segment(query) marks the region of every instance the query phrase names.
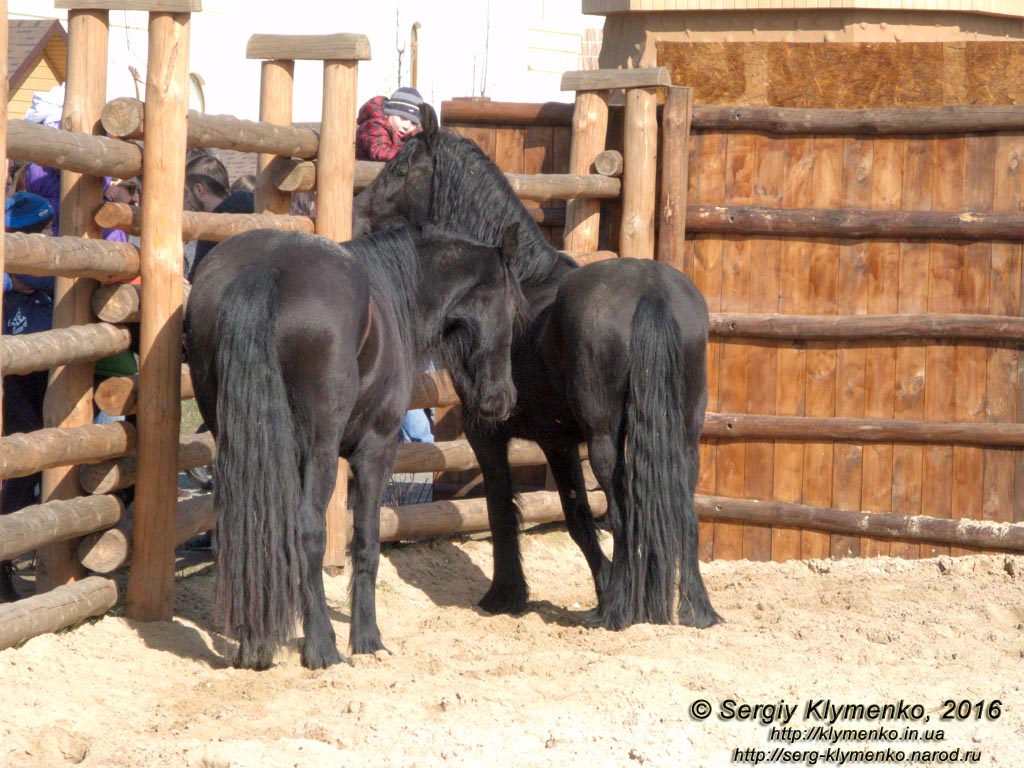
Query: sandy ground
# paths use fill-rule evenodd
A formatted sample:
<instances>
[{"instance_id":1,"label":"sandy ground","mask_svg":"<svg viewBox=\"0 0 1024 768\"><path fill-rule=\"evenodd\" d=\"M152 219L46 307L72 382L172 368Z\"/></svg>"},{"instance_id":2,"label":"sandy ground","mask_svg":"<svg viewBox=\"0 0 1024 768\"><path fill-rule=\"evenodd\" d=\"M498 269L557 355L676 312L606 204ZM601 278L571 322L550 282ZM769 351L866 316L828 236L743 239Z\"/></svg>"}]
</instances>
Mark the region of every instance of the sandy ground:
<instances>
[{"instance_id":1,"label":"sandy ground","mask_svg":"<svg viewBox=\"0 0 1024 768\"><path fill-rule=\"evenodd\" d=\"M391 651L314 673L301 668L295 646L283 650L275 667L259 674L225 667L231 643L211 628L209 603L212 581L208 560L193 558L178 581L176 618L169 623L137 624L113 615L0 653L0 766L194 766L202 768L303 766L691 766L839 764L839 750L873 752L847 764L949 765L952 755L914 754L914 750L947 751L981 766L1024 765L1024 558L992 556L916 561L890 559L793 563L714 562L702 568L714 603L729 623L701 631L675 626L639 626L617 633L585 627L595 598L581 557L563 530L526 534L523 551L533 599L526 615L494 618L474 608L490 574L490 542L479 537L390 547L382 561L377 595L382 633ZM348 638L347 581L343 576L327 580L328 599L339 638ZM835 719L827 705L893 705L888 712L843 709ZM711 717L696 719L701 699L710 703ZM783 705L795 707L787 723L777 719ZM960 719L947 701L966 702Z\"/></svg>"}]
</instances>

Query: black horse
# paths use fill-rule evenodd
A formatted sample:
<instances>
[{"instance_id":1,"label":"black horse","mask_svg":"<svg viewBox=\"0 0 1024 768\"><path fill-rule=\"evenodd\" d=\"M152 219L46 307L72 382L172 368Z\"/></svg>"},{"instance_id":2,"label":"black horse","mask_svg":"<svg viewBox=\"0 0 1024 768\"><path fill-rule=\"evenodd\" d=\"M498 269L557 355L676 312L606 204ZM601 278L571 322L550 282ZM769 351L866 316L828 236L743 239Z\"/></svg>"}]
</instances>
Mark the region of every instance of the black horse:
<instances>
[{"instance_id":1,"label":"black horse","mask_svg":"<svg viewBox=\"0 0 1024 768\"><path fill-rule=\"evenodd\" d=\"M705 301L691 281L679 271L654 261L618 259L582 267L550 246L499 170L473 142L439 129L434 111L426 104L421 109L422 129L355 200L356 231L374 230L395 217L438 222L484 242L496 242L505 225L519 224L519 242L512 266L529 303L528 318L513 342L512 364L519 405L502 425L468 421L464 428L483 470L494 553L494 581L479 605L489 612L517 613L525 610L528 594L518 541L518 519L506 450L512 436L535 440L544 451L559 492L569 532L584 554L594 577L598 598L598 624L614 630L639 622L670 623L675 611L677 571L679 592L678 621L691 626L706 627L722 621L711 605L699 571L697 517L693 501L699 468L698 446L707 401L706 356L708 317ZM614 548L611 562L600 549L584 483L577 444L587 441L591 466L606 496Z\"/></svg>"},{"instance_id":2,"label":"black horse","mask_svg":"<svg viewBox=\"0 0 1024 768\"><path fill-rule=\"evenodd\" d=\"M376 618L374 587L379 558L379 511L382 493L395 461L401 420L408 406L413 380L427 354L439 353L468 411L483 422L507 418L517 399L510 373L509 350L521 295L508 261L516 246L514 226L507 231L501 251L429 226L396 228L340 245L309 234L259 231L235 235L213 249L197 273L186 314L186 347L196 399L203 417L215 435L218 449L215 470L215 608L227 632L240 640L235 667L267 669L279 645L288 638L301 611L305 639L301 656L304 667L322 668L341 661L328 613L321 572L325 547L325 509L335 487L339 455L351 461L353 521L350 648L356 654L384 649Z\"/></svg>"}]
</instances>

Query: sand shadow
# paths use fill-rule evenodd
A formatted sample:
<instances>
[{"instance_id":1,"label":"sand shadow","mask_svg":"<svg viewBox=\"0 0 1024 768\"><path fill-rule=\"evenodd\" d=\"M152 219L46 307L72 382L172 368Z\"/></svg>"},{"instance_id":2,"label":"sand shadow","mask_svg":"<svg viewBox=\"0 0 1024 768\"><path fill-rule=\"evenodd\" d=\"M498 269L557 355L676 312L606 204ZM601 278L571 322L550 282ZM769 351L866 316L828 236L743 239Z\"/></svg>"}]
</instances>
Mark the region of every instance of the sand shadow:
<instances>
[{"instance_id":1,"label":"sand shadow","mask_svg":"<svg viewBox=\"0 0 1024 768\"><path fill-rule=\"evenodd\" d=\"M414 543L393 545L388 548L387 557L402 580L420 590L437 606L473 607L490 586L490 579L472 559L450 539L436 539Z\"/></svg>"}]
</instances>

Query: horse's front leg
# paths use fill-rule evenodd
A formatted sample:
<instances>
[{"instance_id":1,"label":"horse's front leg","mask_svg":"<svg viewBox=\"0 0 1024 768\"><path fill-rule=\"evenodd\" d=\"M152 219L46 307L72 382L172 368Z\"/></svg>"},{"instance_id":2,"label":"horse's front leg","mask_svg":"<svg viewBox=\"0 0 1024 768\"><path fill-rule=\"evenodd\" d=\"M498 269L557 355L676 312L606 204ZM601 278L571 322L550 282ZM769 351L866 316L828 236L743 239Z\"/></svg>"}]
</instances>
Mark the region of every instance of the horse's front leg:
<instances>
[{"instance_id":1,"label":"horse's front leg","mask_svg":"<svg viewBox=\"0 0 1024 768\"><path fill-rule=\"evenodd\" d=\"M519 519L513 496L511 473L507 457L507 439L489 434L478 434L467 428L467 437L476 455L483 473L489 525L492 536L493 558L493 578L491 587L479 602L479 606L490 613L518 614L525 610L528 597L528 590L522 564L519 542Z\"/></svg>"},{"instance_id":2,"label":"horse's front leg","mask_svg":"<svg viewBox=\"0 0 1024 768\"><path fill-rule=\"evenodd\" d=\"M593 576L597 596L600 606L612 563L600 548L593 516L589 503L577 445L567 446L541 443L543 450L557 487L569 534L584 554Z\"/></svg>"},{"instance_id":3,"label":"horse's front leg","mask_svg":"<svg viewBox=\"0 0 1024 768\"><path fill-rule=\"evenodd\" d=\"M335 632L328 613L323 581L323 562L326 546L326 508L337 483L337 439L316 445L307 460L304 473L303 493L300 516L300 542L305 554L305 569L302 575L302 596L304 641L301 653L302 665L310 669L325 668L341 661L342 657L337 649Z\"/></svg>"},{"instance_id":4,"label":"horse's front leg","mask_svg":"<svg viewBox=\"0 0 1024 768\"><path fill-rule=\"evenodd\" d=\"M353 475L352 493L353 537L351 548L353 568L351 584L351 614L350 643L352 654L371 653L386 649L382 642L376 616L375 587L380 555L380 505L385 484L393 468L398 448L397 438L393 437L372 448L361 449L350 459Z\"/></svg>"}]
</instances>

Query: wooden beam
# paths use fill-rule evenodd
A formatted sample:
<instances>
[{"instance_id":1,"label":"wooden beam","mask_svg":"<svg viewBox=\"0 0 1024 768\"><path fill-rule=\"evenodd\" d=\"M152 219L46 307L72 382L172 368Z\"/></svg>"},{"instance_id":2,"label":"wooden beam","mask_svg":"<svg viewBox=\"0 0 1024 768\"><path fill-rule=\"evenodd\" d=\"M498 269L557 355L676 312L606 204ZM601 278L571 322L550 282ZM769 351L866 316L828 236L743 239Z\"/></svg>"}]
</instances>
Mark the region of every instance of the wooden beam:
<instances>
[{"instance_id":1,"label":"wooden beam","mask_svg":"<svg viewBox=\"0 0 1024 768\"><path fill-rule=\"evenodd\" d=\"M595 170L599 175L611 177L620 177L622 173L624 160L622 154L616 150L606 150L597 154L593 164Z\"/></svg>"},{"instance_id":2,"label":"wooden beam","mask_svg":"<svg viewBox=\"0 0 1024 768\"><path fill-rule=\"evenodd\" d=\"M64 428L47 428L29 433L17 433L3 437L4 450L0 456L0 477L6 478L26 476L45 469L101 461L122 456L134 449L136 442L136 432L134 427L125 421L101 425L89 424L81 426Z\"/></svg>"},{"instance_id":3,"label":"wooden beam","mask_svg":"<svg viewBox=\"0 0 1024 768\"><path fill-rule=\"evenodd\" d=\"M150 15L145 117L148 128L143 153L146 172L141 205L141 275L147 294L141 308L139 340L140 353L139 398L144 405L137 415L139 439L138 449L139 481L136 485L135 506L136 513L133 546L138 556L130 572L126 600L126 615L139 621L170 620L174 611L174 529L177 510L177 449L180 424L180 378L183 294L182 199L188 129L182 117L187 112L189 95L188 78L190 14L180 13Z\"/></svg>"},{"instance_id":4,"label":"wooden beam","mask_svg":"<svg viewBox=\"0 0 1024 768\"><path fill-rule=\"evenodd\" d=\"M892 419L810 417L717 413L707 413L702 439L737 440L788 440L822 442L841 441L870 443L887 442L945 445L963 445L990 448L1024 448L1024 424L1012 423L923 421Z\"/></svg>"},{"instance_id":5,"label":"wooden beam","mask_svg":"<svg viewBox=\"0 0 1024 768\"><path fill-rule=\"evenodd\" d=\"M940 518L892 513L840 510L779 501L758 501L712 496L697 495L695 500L699 518L703 521L738 523L817 530L832 533L989 549L1005 552L1024 552L1024 524L998 523L980 520Z\"/></svg>"},{"instance_id":6,"label":"wooden beam","mask_svg":"<svg viewBox=\"0 0 1024 768\"><path fill-rule=\"evenodd\" d=\"M743 107L695 105L693 122L694 130L762 132L781 135L859 135L863 136L951 134L1005 132L1021 132L1024 128L1024 105L976 106L951 106L927 109L810 109L767 107Z\"/></svg>"},{"instance_id":7,"label":"wooden beam","mask_svg":"<svg viewBox=\"0 0 1024 768\"><path fill-rule=\"evenodd\" d=\"M105 138L94 135L105 98L109 28L108 11L88 9L68 11L68 32L67 77L60 132L50 130L51 134L81 134L110 147ZM43 423L48 428L78 428L91 425L93 418L93 367L89 360L71 365L59 364L51 370L43 408ZM59 235L99 240L101 235L90 214L103 199L103 179L94 172L74 171L61 162ZM92 322L91 297L97 283L92 279L56 277L52 323L55 332ZM37 551L36 592L46 591L82 577L84 573L67 541L41 547ZM41 498L44 502L73 498L81 494L76 473L64 463L42 471Z\"/></svg>"},{"instance_id":8,"label":"wooden beam","mask_svg":"<svg viewBox=\"0 0 1024 768\"><path fill-rule=\"evenodd\" d=\"M656 115L657 99L653 89L635 87L626 91L624 138L624 167L622 183L622 218L620 230L620 254L624 257L651 259L655 254L655 213L656 205L658 129Z\"/></svg>"},{"instance_id":9,"label":"wooden beam","mask_svg":"<svg viewBox=\"0 0 1024 768\"><path fill-rule=\"evenodd\" d=\"M454 124L489 124L505 126L517 125L536 126L571 126L573 118L574 105L557 102L535 103L481 102L468 99L458 99L442 102L440 117L442 124L446 126Z\"/></svg>"},{"instance_id":10,"label":"wooden beam","mask_svg":"<svg viewBox=\"0 0 1024 768\"><path fill-rule=\"evenodd\" d=\"M711 313L708 335L726 337L844 341L870 339L900 339L945 341L962 340L988 341L996 343L1024 343L1024 318L1013 316L926 313L922 314L850 315L791 315L740 313Z\"/></svg>"},{"instance_id":11,"label":"wooden beam","mask_svg":"<svg viewBox=\"0 0 1024 768\"><path fill-rule=\"evenodd\" d=\"M54 6L59 9L80 10L125 10L151 12L183 13L188 12L198 12L202 11L201 0L54 0Z\"/></svg>"},{"instance_id":12,"label":"wooden beam","mask_svg":"<svg viewBox=\"0 0 1024 768\"><path fill-rule=\"evenodd\" d=\"M120 283L101 286L94 294L92 301L93 311L101 321L109 323L117 323L138 322L141 286L137 284Z\"/></svg>"},{"instance_id":13,"label":"wooden beam","mask_svg":"<svg viewBox=\"0 0 1024 768\"><path fill-rule=\"evenodd\" d=\"M565 91L604 91L608 90L665 87L672 86L671 76L667 68L661 67L649 68L587 70L566 72L562 75L560 90Z\"/></svg>"},{"instance_id":14,"label":"wooden beam","mask_svg":"<svg viewBox=\"0 0 1024 768\"><path fill-rule=\"evenodd\" d=\"M921 239L977 241L983 242L996 240L1019 241L1024 230L1024 213L1009 211L999 212L945 211L908 211L849 208L842 209L778 208L745 206L689 205L686 216L686 228L694 233L782 236L849 239L858 238L877 238L891 240Z\"/></svg>"},{"instance_id":15,"label":"wooden beam","mask_svg":"<svg viewBox=\"0 0 1024 768\"><path fill-rule=\"evenodd\" d=\"M261 66L260 117L261 122L284 126L289 126L292 121L292 114L294 82L294 62L289 60L271 60L263 62ZM257 178L255 194L255 213L290 214L291 194L283 194L273 182L274 165L285 159L274 153L261 152L257 156Z\"/></svg>"},{"instance_id":16,"label":"wooden beam","mask_svg":"<svg viewBox=\"0 0 1024 768\"><path fill-rule=\"evenodd\" d=\"M106 175L119 178L130 178L139 174L142 168L141 152L138 147L127 142L96 135L66 131L56 131L49 127L20 120L11 120L8 126L8 155L10 159L30 161L79 173L100 176Z\"/></svg>"},{"instance_id":17,"label":"wooden beam","mask_svg":"<svg viewBox=\"0 0 1024 768\"><path fill-rule=\"evenodd\" d=\"M660 149L661 191L656 259L692 275L692 271L684 261L688 196L690 136L692 112L692 88L674 87L669 88L663 112Z\"/></svg>"},{"instance_id":18,"label":"wooden beam","mask_svg":"<svg viewBox=\"0 0 1024 768\"><path fill-rule=\"evenodd\" d=\"M287 60L350 61L369 60L371 56L369 40L367 36L360 34L339 33L323 35L290 35L256 34L251 36L246 46L246 59L283 59Z\"/></svg>"},{"instance_id":19,"label":"wooden beam","mask_svg":"<svg viewBox=\"0 0 1024 768\"><path fill-rule=\"evenodd\" d=\"M43 371L62 366L89 363L129 349L131 341L130 331L123 326L116 326L105 323L93 323L13 336L4 335L0 341L0 364L5 374L24 374L36 371Z\"/></svg>"},{"instance_id":20,"label":"wooden beam","mask_svg":"<svg viewBox=\"0 0 1024 768\"><path fill-rule=\"evenodd\" d=\"M287 158L279 158L272 172L274 182L280 190L289 192L308 191L315 189L316 183L316 163L312 161ZM354 168L354 180L353 187L355 191L359 191L369 186L384 166L384 162L356 160Z\"/></svg>"},{"instance_id":21,"label":"wooden beam","mask_svg":"<svg viewBox=\"0 0 1024 768\"><path fill-rule=\"evenodd\" d=\"M91 576L72 584L56 588L49 592L22 599L12 603L0 605L0 649L13 647L35 636L55 632L91 617L101 615L114 606L118 598L118 588L113 580L97 576Z\"/></svg>"},{"instance_id":22,"label":"wooden beam","mask_svg":"<svg viewBox=\"0 0 1024 768\"><path fill-rule=\"evenodd\" d=\"M250 121L227 115L209 115L189 110L187 122L187 146L226 149L243 152L266 153L291 157L311 158L317 155L319 140L315 131L305 127ZM125 139L141 139L145 137L144 103L135 98L121 97L110 101L104 107L101 119L106 133Z\"/></svg>"},{"instance_id":23,"label":"wooden beam","mask_svg":"<svg viewBox=\"0 0 1024 768\"><path fill-rule=\"evenodd\" d=\"M590 174L592 164L597 154L605 150L607 138L608 116L608 94L583 92L576 95L570 151L569 170L572 174L581 175ZM598 249L600 221L600 202L582 195L567 202L563 241L564 249L574 251L593 251Z\"/></svg>"},{"instance_id":24,"label":"wooden beam","mask_svg":"<svg viewBox=\"0 0 1024 768\"><path fill-rule=\"evenodd\" d=\"M0 517L0 560L8 560L46 544L80 537L115 526L121 521L124 511L124 504L116 496L102 495L55 501L45 504L33 505Z\"/></svg>"},{"instance_id":25,"label":"wooden beam","mask_svg":"<svg viewBox=\"0 0 1024 768\"><path fill-rule=\"evenodd\" d=\"M179 240L191 240L200 239L221 241L233 235L257 229L274 229L280 231L290 231L313 232L313 222L307 217L272 214L233 214L184 211L180 213L181 230ZM139 207L121 203L106 203L97 209L95 217L98 224L103 227L120 229L129 234L142 234L142 219Z\"/></svg>"},{"instance_id":26,"label":"wooden beam","mask_svg":"<svg viewBox=\"0 0 1024 768\"><path fill-rule=\"evenodd\" d=\"M4 236L7 256L7 267L9 272L41 276L50 275L71 278L88 278L99 281L128 280L139 275L139 251L130 243L112 242L100 239L86 239L79 237L51 237L40 234L11 233Z\"/></svg>"}]
</instances>

